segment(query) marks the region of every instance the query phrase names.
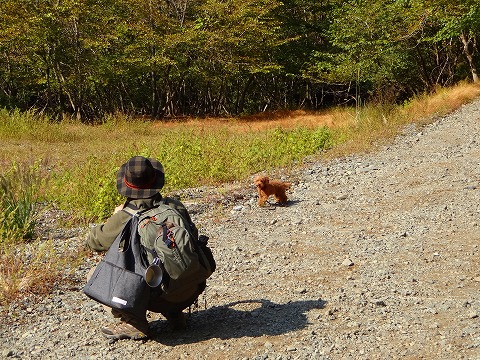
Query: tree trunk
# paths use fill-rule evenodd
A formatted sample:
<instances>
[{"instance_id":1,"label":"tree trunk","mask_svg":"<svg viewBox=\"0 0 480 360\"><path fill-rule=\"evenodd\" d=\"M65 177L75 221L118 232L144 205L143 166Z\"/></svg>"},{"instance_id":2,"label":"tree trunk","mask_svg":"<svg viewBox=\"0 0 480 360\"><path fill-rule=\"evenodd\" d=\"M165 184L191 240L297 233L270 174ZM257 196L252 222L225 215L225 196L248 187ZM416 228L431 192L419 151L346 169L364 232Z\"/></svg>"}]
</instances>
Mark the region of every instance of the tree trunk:
<instances>
[{"instance_id":1,"label":"tree trunk","mask_svg":"<svg viewBox=\"0 0 480 360\"><path fill-rule=\"evenodd\" d=\"M460 38L463 44L464 49L464 53L467 58L470 68L472 74L472 78L474 83L478 83L479 81L478 71L477 70L474 59L475 39L474 37L469 37L467 40L467 37L463 31L460 36ZM470 48L470 43L471 45L473 41L472 51Z\"/></svg>"},{"instance_id":2,"label":"tree trunk","mask_svg":"<svg viewBox=\"0 0 480 360\"><path fill-rule=\"evenodd\" d=\"M245 102L246 95L250 87L254 81L255 77L252 73L249 78L245 84L241 93L237 101L235 112L235 114L238 114L244 110Z\"/></svg>"}]
</instances>

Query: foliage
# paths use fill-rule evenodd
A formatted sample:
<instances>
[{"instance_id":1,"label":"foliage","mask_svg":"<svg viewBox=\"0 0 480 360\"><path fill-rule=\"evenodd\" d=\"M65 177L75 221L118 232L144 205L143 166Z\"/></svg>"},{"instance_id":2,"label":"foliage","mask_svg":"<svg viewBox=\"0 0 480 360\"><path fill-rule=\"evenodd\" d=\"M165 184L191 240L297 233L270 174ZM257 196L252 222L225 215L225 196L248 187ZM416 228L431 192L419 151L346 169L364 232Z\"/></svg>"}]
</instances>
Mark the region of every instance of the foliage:
<instances>
[{"instance_id":1,"label":"foliage","mask_svg":"<svg viewBox=\"0 0 480 360\"><path fill-rule=\"evenodd\" d=\"M439 4L435 2L413 1L347 1L333 9L332 25L329 29L329 38L333 46L332 51L317 50L306 73L310 77L330 84L345 83L351 84L350 88L342 89L347 92L346 100L351 99L358 102L359 97L374 96L375 101L388 102L405 99L425 91L433 91L437 85L451 85L463 78L465 74L464 69L468 65L461 59L463 48L458 38L460 32L468 28L467 23L458 22L457 32L448 32L447 36L437 36L441 33L445 34L452 21L446 20L466 16L472 10L457 4ZM446 15L452 12L456 15Z\"/></svg>"},{"instance_id":2,"label":"foliage","mask_svg":"<svg viewBox=\"0 0 480 360\"><path fill-rule=\"evenodd\" d=\"M437 85L451 85L468 77L477 81L478 51L476 44L480 27L478 1L439 1L331 0L316 2L301 0L270 1L262 0L229 0L175 1L141 0L61 1L5 0L0 3L0 108L40 111L62 121L67 115L90 123L110 114L123 113L161 118L181 116L232 115L279 109L305 108L314 109L347 102L359 104L370 99L379 102L402 101L416 94L434 90Z\"/></svg>"}]
</instances>

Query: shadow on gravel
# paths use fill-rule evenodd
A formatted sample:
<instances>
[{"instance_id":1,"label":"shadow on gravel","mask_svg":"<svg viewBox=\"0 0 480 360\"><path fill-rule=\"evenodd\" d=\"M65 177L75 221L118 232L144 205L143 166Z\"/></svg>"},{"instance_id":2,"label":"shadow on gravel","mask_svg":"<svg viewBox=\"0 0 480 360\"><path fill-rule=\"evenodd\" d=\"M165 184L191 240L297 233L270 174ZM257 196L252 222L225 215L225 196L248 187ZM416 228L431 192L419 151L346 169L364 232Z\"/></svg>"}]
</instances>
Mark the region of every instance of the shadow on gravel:
<instances>
[{"instance_id":1,"label":"shadow on gravel","mask_svg":"<svg viewBox=\"0 0 480 360\"><path fill-rule=\"evenodd\" d=\"M294 301L284 304L279 304L263 299L257 300L244 300L235 302L222 306L213 307L206 310L195 312L188 318L188 330L181 332L171 332L164 321L157 321L150 323L151 327L157 334L152 339L162 344L172 346L189 343L193 343L215 338L224 339L247 337L273 336L284 334L304 328L308 323L307 312L313 309L323 309L327 303L323 300L316 300Z\"/></svg>"},{"instance_id":2,"label":"shadow on gravel","mask_svg":"<svg viewBox=\"0 0 480 360\"><path fill-rule=\"evenodd\" d=\"M271 201L273 202L271 202L267 200L266 205L262 206L259 206L259 209L266 210L273 210L278 207L280 208L285 207L295 206L301 202L300 200L292 200L288 199L286 203L282 204Z\"/></svg>"}]
</instances>

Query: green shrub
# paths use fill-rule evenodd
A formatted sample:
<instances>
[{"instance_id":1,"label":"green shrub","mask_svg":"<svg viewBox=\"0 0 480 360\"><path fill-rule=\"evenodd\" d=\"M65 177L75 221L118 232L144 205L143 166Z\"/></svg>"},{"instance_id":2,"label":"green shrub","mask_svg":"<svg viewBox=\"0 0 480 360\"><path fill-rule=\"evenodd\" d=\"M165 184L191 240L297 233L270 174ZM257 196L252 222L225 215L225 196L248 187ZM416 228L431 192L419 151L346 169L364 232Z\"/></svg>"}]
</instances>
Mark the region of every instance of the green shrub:
<instances>
[{"instance_id":1,"label":"green shrub","mask_svg":"<svg viewBox=\"0 0 480 360\"><path fill-rule=\"evenodd\" d=\"M39 196L42 185L46 180L45 176L41 171L41 167L39 163L33 165L13 163L10 169L0 176L0 244L19 241L32 238L34 233L34 228L36 220L34 208Z\"/></svg>"}]
</instances>

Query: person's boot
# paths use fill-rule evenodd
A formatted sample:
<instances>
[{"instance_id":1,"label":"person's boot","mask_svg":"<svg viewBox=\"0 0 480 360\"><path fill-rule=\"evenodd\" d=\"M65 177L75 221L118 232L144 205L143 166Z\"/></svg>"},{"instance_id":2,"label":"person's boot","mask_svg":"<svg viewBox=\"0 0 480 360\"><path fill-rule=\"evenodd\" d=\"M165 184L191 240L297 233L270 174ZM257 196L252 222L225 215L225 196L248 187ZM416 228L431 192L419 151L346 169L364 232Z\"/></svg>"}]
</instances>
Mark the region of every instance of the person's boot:
<instances>
[{"instance_id":1,"label":"person's boot","mask_svg":"<svg viewBox=\"0 0 480 360\"><path fill-rule=\"evenodd\" d=\"M149 328L147 320L141 321L134 319L130 319L126 321L122 319L121 321L115 324L102 328L101 330L103 334L106 338L116 340L125 339L142 340L148 338L149 334Z\"/></svg>"}]
</instances>

